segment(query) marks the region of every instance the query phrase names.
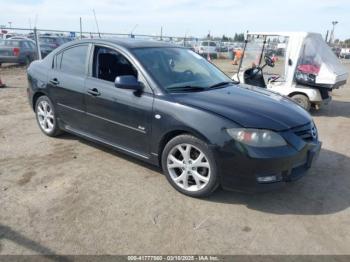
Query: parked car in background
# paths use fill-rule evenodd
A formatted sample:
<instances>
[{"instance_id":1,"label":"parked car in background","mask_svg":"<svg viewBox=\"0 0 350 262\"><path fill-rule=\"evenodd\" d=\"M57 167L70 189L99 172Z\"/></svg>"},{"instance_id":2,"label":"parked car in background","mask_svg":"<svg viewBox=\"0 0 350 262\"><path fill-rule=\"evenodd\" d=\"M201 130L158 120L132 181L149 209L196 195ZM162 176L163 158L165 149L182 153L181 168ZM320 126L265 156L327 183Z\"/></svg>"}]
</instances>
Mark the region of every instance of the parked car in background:
<instances>
[{"instance_id":1,"label":"parked car in background","mask_svg":"<svg viewBox=\"0 0 350 262\"><path fill-rule=\"evenodd\" d=\"M40 36L39 39L40 46L42 57L42 58L46 57L49 53L61 45L67 42L68 42L67 38L62 37L58 36Z\"/></svg>"},{"instance_id":2,"label":"parked car in background","mask_svg":"<svg viewBox=\"0 0 350 262\"><path fill-rule=\"evenodd\" d=\"M340 58L349 59L350 59L350 48L342 48L340 52Z\"/></svg>"},{"instance_id":3,"label":"parked car in background","mask_svg":"<svg viewBox=\"0 0 350 262\"><path fill-rule=\"evenodd\" d=\"M186 42L183 44L183 48L184 47L192 51L195 51L194 45L189 42Z\"/></svg>"},{"instance_id":4,"label":"parked car in background","mask_svg":"<svg viewBox=\"0 0 350 262\"><path fill-rule=\"evenodd\" d=\"M13 34L7 33L0 33L0 39L8 39L14 36Z\"/></svg>"},{"instance_id":5,"label":"parked car in background","mask_svg":"<svg viewBox=\"0 0 350 262\"><path fill-rule=\"evenodd\" d=\"M217 48L217 44L213 41L202 41L197 47L196 45L195 51L199 54L203 56L208 56L208 54L209 54L211 58L216 58L218 57Z\"/></svg>"},{"instance_id":6,"label":"parked car in background","mask_svg":"<svg viewBox=\"0 0 350 262\"><path fill-rule=\"evenodd\" d=\"M340 58L341 50L342 49L338 47L334 47L331 49L335 55L339 58Z\"/></svg>"},{"instance_id":7,"label":"parked car in background","mask_svg":"<svg viewBox=\"0 0 350 262\"><path fill-rule=\"evenodd\" d=\"M38 125L42 132L48 136L54 137L65 131L105 145L155 165L160 165L171 185L181 193L195 197L202 197L210 194L221 185L227 189L251 191L267 190L282 186L303 176L313 164L321 148L316 127L311 117L305 110L289 99L264 89L246 85L240 85L232 80L206 59L188 49L161 42L130 39L91 39L75 41L56 49L43 60L33 62L28 69L28 93L31 109L35 112Z\"/></svg>"},{"instance_id":8,"label":"parked car in background","mask_svg":"<svg viewBox=\"0 0 350 262\"><path fill-rule=\"evenodd\" d=\"M7 39L12 40L29 40L34 42L35 43L33 40L25 36L20 36L16 35L18 36L13 36Z\"/></svg>"},{"instance_id":9,"label":"parked car in background","mask_svg":"<svg viewBox=\"0 0 350 262\"><path fill-rule=\"evenodd\" d=\"M5 40L0 40L0 65L3 63L15 63L29 65L32 61L36 59L37 55L36 54L36 47L34 42L29 39L16 39L18 40L12 39L9 39Z\"/></svg>"}]
</instances>

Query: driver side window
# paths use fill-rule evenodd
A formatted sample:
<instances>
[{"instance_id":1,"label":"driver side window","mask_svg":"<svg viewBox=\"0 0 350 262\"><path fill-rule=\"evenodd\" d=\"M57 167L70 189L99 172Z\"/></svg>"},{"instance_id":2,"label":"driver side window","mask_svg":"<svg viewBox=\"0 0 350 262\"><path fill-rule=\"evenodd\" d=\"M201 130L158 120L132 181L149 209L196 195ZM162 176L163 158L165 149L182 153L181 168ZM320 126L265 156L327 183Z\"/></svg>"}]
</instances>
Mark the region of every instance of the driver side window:
<instances>
[{"instance_id":1,"label":"driver side window","mask_svg":"<svg viewBox=\"0 0 350 262\"><path fill-rule=\"evenodd\" d=\"M111 82L114 82L117 76L129 75L133 75L138 79L138 72L130 62L122 55L118 52L112 49L105 47L100 46L96 46L94 50L93 65L92 76L99 79Z\"/></svg>"}]
</instances>

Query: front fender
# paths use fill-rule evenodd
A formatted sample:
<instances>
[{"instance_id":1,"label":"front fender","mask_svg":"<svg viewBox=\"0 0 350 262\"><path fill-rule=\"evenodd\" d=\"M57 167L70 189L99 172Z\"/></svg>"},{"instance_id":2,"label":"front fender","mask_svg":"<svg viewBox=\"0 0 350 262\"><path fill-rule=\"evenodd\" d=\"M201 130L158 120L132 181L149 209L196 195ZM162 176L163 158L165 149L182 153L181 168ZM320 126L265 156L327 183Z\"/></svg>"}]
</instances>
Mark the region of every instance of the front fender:
<instances>
[{"instance_id":1,"label":"front fender","mask_svg":"<svg viewBox=\"0 0 350 262\"><path fill-rule=\"evenodd\" d=\"M189 133L201 139L209 145L220 146L224 145L230 137L227 135L222 135L226 128L238 127L235 123L213 113L174 102L156 98L154 104L154 116L158 116L153 119L152 134L152 140L150 140L155 142L151 145L151 154L159 154L159 149L165 136L172 132L176 134L183 132Z\"/></svg>"}]
</instances>

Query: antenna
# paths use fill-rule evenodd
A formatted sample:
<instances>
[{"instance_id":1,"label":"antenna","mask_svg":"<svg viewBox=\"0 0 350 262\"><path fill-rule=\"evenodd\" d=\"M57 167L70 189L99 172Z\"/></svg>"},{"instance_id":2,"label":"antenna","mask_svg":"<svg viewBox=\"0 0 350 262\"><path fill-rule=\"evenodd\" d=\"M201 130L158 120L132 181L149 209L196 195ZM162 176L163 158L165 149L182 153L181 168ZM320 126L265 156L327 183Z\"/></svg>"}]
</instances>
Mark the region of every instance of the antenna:
<instances>
[{"instance_id":1,"label":"antenna","mask_svg":"<svg viewBox=\"0 0 350 262\"><path fill-rule=\"evenodd\" d=\"M99 36L100 39L101 37L99 27L96 15L95 10L94 8L93 11L93 12L96 25L98 34Z\"/></svg>"},{"instance_id":2,"label":"antenna","mask_svg":"<svg viewBox=\"0 0 350 262\"><path fill-rule=\"evenodd\" d=\"M130 32L130 35L132 35L135 30L138 26L138 24L135 24L135 25Z\"/></svg>"}]
</instances>

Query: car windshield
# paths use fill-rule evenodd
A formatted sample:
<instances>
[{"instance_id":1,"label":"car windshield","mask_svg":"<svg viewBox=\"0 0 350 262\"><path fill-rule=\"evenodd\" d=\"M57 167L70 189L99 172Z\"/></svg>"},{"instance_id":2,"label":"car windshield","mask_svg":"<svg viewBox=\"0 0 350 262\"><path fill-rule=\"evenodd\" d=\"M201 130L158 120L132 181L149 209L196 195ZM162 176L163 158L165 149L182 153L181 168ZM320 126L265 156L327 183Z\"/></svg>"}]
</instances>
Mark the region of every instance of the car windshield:
<instances>
[{"instance_id":1,"label":"car windshield","mask_svg":"<svg viewBox=\"0 0 350 262\"><path fill-rule=\"evenodd\" d=\"M134 49L134 53L135 55L145 68L158 83L162 87L170 91L200 91L215 87L218 88L232 82L232 80L212 64L202 57L194 52L190 50L182 48L144 48Z\"/></svg>"}]
</instances>

